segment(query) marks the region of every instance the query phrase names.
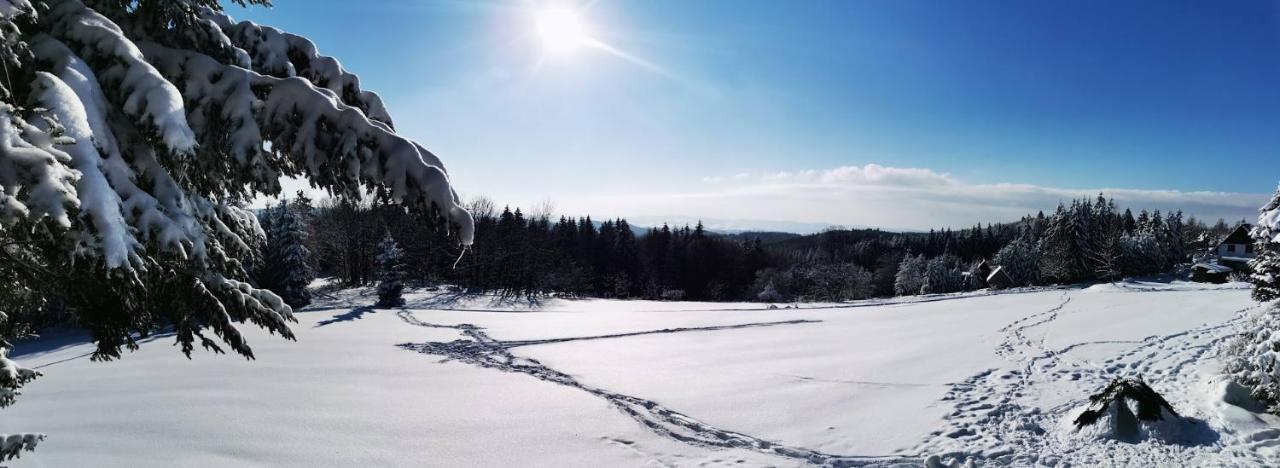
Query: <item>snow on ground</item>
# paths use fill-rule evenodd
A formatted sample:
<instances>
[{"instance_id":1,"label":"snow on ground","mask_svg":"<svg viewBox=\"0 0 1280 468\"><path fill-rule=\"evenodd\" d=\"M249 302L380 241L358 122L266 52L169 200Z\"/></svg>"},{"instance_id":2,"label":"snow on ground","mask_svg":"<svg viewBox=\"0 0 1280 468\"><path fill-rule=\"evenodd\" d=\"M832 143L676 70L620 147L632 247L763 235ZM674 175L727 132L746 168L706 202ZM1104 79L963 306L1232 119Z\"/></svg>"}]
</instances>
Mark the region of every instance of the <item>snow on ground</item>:
<instances>
[{"instance_id":1,"label":"snow on ground","mask_svg":"<svg viewBox=\"0 0 1280 468\"><path fill-rule=\"evenodd\" d=\"M1243 286L1131 281L1083 288L961 294L839 304L782 305L552 299L537 304L417 290L404 310L368 308L375 298L366 290L343 290L298 314L297 343L249 332L258 361L199 353L189 362L161 335L118 362L90 363L89 348L78 335L54 335L18 345L15 358L45 373L13 407L0 412L0 431L42 431L50 438L11 466L802 466L919 466L932 455L942 462L972 461L980 465L1274 466L1280 459L1280 419L1258 413L1247 397L1217 377L1214 353L1247 316L1260 310ZM1173 439L1123 443L1076 432L1068 422L1112 376L1142 376L1188 420Z\"/></svg>"}]
</instances>

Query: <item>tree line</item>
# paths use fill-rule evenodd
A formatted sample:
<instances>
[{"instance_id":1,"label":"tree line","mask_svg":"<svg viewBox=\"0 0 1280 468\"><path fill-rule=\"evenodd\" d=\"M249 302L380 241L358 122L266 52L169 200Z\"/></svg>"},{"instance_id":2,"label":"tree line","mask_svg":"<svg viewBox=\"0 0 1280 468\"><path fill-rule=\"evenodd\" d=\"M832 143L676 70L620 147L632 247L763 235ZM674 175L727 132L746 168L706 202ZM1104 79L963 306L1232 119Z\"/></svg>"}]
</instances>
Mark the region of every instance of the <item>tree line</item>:
<instances>
[{"instance_id":1,"label":"tree line","mask_svg":"<svg viewBox=\"0 0 1280 468\"><path fill-rule=\"evenodd\" d=\"M1010 223L979 224L966 229L940 229L927 232L891 232L874 229L833 229L807 236L754 233L727 235L710 232L703 225L636 227L623 218L600 220L554 216L550 207L538 207L531 214L481 197L467 204L475 223L475 243L463 250L440 222L392 205L374 205L326 200L315 206L303 196L261 212L260 221L269 235L261 284L288 299L298 297L296 285L309 282L313 271L352 286L372 284L379 279L379 244L390 238L397 250L401 272L395 277L418 283L451 284L468 291L528 297L553 294L561 296L722 301L838 301L906 295L945 293L984 288L991 268L1000 267L1010 287L1114 280L1122 277L1166 273L1234 228L1222 219L1212 226L1177 212L1119 210L1113 200L1101 196L1060 204L1052 214L1038 213ZM305 266L298 266L297 252L308 253ZM298 248L287 247L291 241L306 244ZM288 281L287 276L309 275Z\"/></svg>"}]
</instances>

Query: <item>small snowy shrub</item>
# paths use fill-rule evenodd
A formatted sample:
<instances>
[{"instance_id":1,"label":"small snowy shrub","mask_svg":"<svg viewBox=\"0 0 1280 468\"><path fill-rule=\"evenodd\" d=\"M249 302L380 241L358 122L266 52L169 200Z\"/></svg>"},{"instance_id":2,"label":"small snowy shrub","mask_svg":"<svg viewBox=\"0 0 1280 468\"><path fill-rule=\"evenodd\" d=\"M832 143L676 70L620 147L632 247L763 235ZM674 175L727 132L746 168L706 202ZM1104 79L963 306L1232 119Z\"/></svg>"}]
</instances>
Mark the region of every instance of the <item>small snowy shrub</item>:
<instances>
[{"instance_id":1,"label":"small snowy shrub","mask_svg":"<svg viewBox=\"0 0 1280 468\"><path fill-rule=\"evenodd\" d=\"M773 282L769 282L765 286L757 295L757 300L764 302L781 302L785 300L781 293L778 292Z\"/></svg>"},{"instance_id":2,"label":"small snowy shrub","mask_svg":"<svg viewBox=\"0 0 1280 468\"><path fill-rule=\"evenodd\" d=\"M1088 428L1097 437L1133 442L1149 437L1154 437L1164 440L1177 440L1181 435L1180 426L1185 423L1168 402L1139 378L1118 378L1112 380L1102 391L1089 397L1090 404L1072 421L1078 431Z\"/></svg>"}]
</instances>

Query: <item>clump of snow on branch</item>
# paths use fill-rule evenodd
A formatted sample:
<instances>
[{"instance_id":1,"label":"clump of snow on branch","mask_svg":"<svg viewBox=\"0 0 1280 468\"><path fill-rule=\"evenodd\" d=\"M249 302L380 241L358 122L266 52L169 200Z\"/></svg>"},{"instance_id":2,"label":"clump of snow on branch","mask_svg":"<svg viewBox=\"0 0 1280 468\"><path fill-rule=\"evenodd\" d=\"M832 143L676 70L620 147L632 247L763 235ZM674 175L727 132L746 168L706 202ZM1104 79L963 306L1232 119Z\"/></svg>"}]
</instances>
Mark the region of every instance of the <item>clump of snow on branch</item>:
<instances>
[{"instance_id":1,"label":"clump of snow on branch","mask_svg":"<svg viewBox=\"0 0 1280 468\"><path fill-rule=\"evenodd\" d=\"M266 75L283 78L298 76L304 78L318 87L330 91L348 105L358 108L370 119L392 128L393 122L380 97L375 93L360 88L360 81L356 75L346 72L335 58L319 54L314 44L306 38L247 21L235 23L224 14L206 9L203 13L208 20L220 26L233 43L245 51L250 58L253 70Z\"/></svg>"},{"instance_id":2,"label":"clump of snow on branch","mask_svg":"<svg viewBox=\"0 0 1280 468\"><path fill-rule=\"evenodd\" d=\"M112 188L102 168L103 160L93 144L93 133L89 125L85 109L76 95L65 82L45 73L40 73L35 84L40 105L50 110L65 129L65 135L73 141L59 147L71 157L72 164L80 175L76 188L79 198L79 215L82 220L78 251L84 254L99 251L108 268L120 267L128 263L141 266L143 262L137 252L142 246L133 236L120 210L123 201Z\"/></svg>"},{"instance_id":3,"label":"clump of snow on branch","mask_svg":"<svg viewBox=\"0 0 1280 468\"><path fill-rule=\"evenodd\" d=\"M33 116L44 122L48 128L42 129L30 124L18 114L18 108L0 102L0 164L0 225L10 226L21 219L48 218L61 227L69 227L68 208L78 204L74 184L78 174L69 167L72 157L54 147L59 143L65 143L70 140L56 136L60 130L56 122L40 115Z\"/></svg>"},{"instance_id":4,"label":"clump of snow on branch","mask_svg":"<svg viewBox=\"0 0 1280 468\"><path fill-rule=\"evenodd\" d=\"M196 144L194 134L187 125L181 97L174 85L163 78L145 59L134 43L128 39L119 27L103 16L75 0L64 0L55 3L43 20L50 26L50 33L61 40L82 56L91 57L107 65L98 70L98 77L109 96L129 116L135 118L140 125L154 127L167 148L175 153L184 154L192 152Z\"/></svg>"}]
</instances>

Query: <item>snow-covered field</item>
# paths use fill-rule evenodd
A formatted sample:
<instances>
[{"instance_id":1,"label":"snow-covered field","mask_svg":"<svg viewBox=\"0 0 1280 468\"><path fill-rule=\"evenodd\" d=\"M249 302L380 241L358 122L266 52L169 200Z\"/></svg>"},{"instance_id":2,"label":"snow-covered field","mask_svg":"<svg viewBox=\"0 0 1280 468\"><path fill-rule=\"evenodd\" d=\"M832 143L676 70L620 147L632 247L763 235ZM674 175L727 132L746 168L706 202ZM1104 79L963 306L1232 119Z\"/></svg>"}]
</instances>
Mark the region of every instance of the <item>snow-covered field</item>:
<instances>
[{"instance_id":1,"label":"snow-covered field","mask_svg":"<svg viewBox=\"0 0 1280 468\"><path fill-rule=\"evenodd\" d=\"M1216 348L1251 314L1260 311L1243 286L1132 282L1083 288L955 295L770 309L761 304L577 300L548 300L536 307L417 291L405 310L369 309L367 291L345 291L297 314L297 343L249 331L258 360L202 353L189 362L161 335L118 362L89 363L90 346L74 335L51 336L18 345L15 357L46 375L28 386L17 405L0 413L0 431L41 431L50 437L11 467L142 466L667 466L922 465L928 457L987 465L1274 466L1280 462L1280 421L1231 404L1240 400L1217 376ZM1111 377L1141 375L1188 420L1175 436L1125 443L1074 431L1069 420Z\"/></svg>"}]
</instances>

